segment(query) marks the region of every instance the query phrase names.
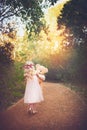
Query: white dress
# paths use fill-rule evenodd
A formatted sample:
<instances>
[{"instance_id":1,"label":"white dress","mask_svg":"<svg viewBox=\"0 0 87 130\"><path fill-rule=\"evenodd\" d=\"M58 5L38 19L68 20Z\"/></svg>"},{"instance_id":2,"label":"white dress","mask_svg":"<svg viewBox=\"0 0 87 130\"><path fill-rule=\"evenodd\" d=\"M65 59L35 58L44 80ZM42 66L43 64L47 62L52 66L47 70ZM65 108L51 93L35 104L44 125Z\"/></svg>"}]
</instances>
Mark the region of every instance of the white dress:
<instances>
[{"instance_id":1,"label":"white dress","mask_svg":"<svg viewBox=\"0 0 87 130\"><path fill-rule=\"evenodd\" d=\"M24 97L24 103L35 103L40 102L44 100L43 96L42 89L38 81L38 78L35 74L32 79L27 79L26 87Z\"/></svg>"}]
</instances>

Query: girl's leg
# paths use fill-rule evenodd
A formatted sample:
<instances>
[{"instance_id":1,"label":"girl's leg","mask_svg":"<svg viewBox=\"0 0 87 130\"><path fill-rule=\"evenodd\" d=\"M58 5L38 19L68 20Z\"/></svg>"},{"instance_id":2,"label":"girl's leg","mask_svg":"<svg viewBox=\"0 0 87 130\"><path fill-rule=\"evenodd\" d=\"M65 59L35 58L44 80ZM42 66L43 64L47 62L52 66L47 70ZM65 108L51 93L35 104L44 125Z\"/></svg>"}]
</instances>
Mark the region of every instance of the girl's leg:
<instances>
[{"instance_id":1,"label":"girl's leg","mask_svg":"<svg viewBox=\"0 0 87 130\"><path fill-rule=\"evenodd\" d=\"M27 112L31 112L33 108L33 104L28 104L27 111Z\"/></svg>"},{"instance_id":2,"label":"girl's leg","mask_svg":"<svg viewBox=\"0 0 87 130\"><path fill-rule=\"evenodd\" d=\"M35 102L33 105L33 114L37 113L37 104Z\"/></svg>"},{"instance_id":3,"label":"girl's leg","mask_svg":"<svg viewBox=\"0 0 87 130\"><path fill-rule=\"evenodd\" d=\"M32 111L33 109L33 103L31 103L30 105L29 103L29 107Z\"/></svg>"},{"instance_id":4,"label":"girl's leg","mask_svg":"<svg viewBox=\"0 0 87 130\"><path fill-rule=\"evenodd\" d=\"M36 114L37 112L36 104L37 105L36 103L30 103L32 104L28 104L28 112L33 113L31 114Z\"/></svg>"}]
</instances>

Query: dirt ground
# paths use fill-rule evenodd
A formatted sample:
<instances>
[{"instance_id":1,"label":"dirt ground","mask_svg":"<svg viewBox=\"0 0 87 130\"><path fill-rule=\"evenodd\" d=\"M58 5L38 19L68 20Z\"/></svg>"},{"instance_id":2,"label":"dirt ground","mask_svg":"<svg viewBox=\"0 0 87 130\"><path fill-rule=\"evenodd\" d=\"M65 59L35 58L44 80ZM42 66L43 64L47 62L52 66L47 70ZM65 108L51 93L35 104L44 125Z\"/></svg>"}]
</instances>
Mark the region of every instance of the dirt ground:
<instances>
[{"instance_id":1,"label":"dirt ground","mask_svg":"<svg viewBox=\"0 0 87 130\"><path fill-rule=\"evenodd\" d=\"M23 98L14 105L10 107L5 111L0 113L0 130L87 130L87 109L86 105L80 96L69 88L61 84L55 83L50 83L47 82L43 83L43 88L44 99L45 99L43 103L38 104L38 113L34 115L31 115L27 113L26 108L26 104L23 103Z\"/></svg>"}]
</instances>

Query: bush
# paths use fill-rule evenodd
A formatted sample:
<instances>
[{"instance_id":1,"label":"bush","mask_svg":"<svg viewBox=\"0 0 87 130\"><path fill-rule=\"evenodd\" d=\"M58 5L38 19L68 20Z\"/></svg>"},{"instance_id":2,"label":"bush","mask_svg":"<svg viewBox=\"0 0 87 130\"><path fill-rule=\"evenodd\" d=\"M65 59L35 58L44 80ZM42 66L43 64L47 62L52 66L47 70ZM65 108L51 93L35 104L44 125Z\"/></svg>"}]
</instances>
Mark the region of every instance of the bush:
<instances>
[{"instance_id":1,"label":"bush","mask_svg":"<svg viewBox=\"0 0 87 130\"><path fill-rule=\"evenodd\" d=\"M24 92L25 88L25 85L23 77L23 73L22 64L20 63L15 63L13 64L8 65L4 64L5 65L0 64L0 72L1 70L0 76L0 80L1 78L0 83L0 110L4 110L5 109L9 106L16 102L18 100L23 97Z\"/></svg>"}]
</instances>

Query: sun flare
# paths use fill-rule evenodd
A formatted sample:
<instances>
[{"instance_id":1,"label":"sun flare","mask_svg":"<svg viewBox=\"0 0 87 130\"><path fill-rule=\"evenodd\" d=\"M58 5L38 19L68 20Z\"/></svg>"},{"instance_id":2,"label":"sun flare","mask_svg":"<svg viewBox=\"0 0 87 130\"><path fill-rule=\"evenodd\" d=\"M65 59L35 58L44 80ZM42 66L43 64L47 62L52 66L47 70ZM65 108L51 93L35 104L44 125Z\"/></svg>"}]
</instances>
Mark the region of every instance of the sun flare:
<instances>
[{"instance_id":1,"label":"sun flare","mask_svg":"<svg viewBox=\"0 0 87 130\"><path fill-rule=\"evenodd\" d=\"M50 7L50 9L49 7L45 13L45 18L46 22L47 30L42 30L40 34L41 40L39 42L40 46L42 46L42 48L48 48L50 52L51 53L55 53L60 51L64 40L65 39L65 35L64 34L66 29L65 26L63 26L59 29L58 30L57 18L61 13L62 8L63 8L65 3L70 0L60 0L53 6ZM43 43L45 44L40 44Z\"/></svg>"}]
</instances>

